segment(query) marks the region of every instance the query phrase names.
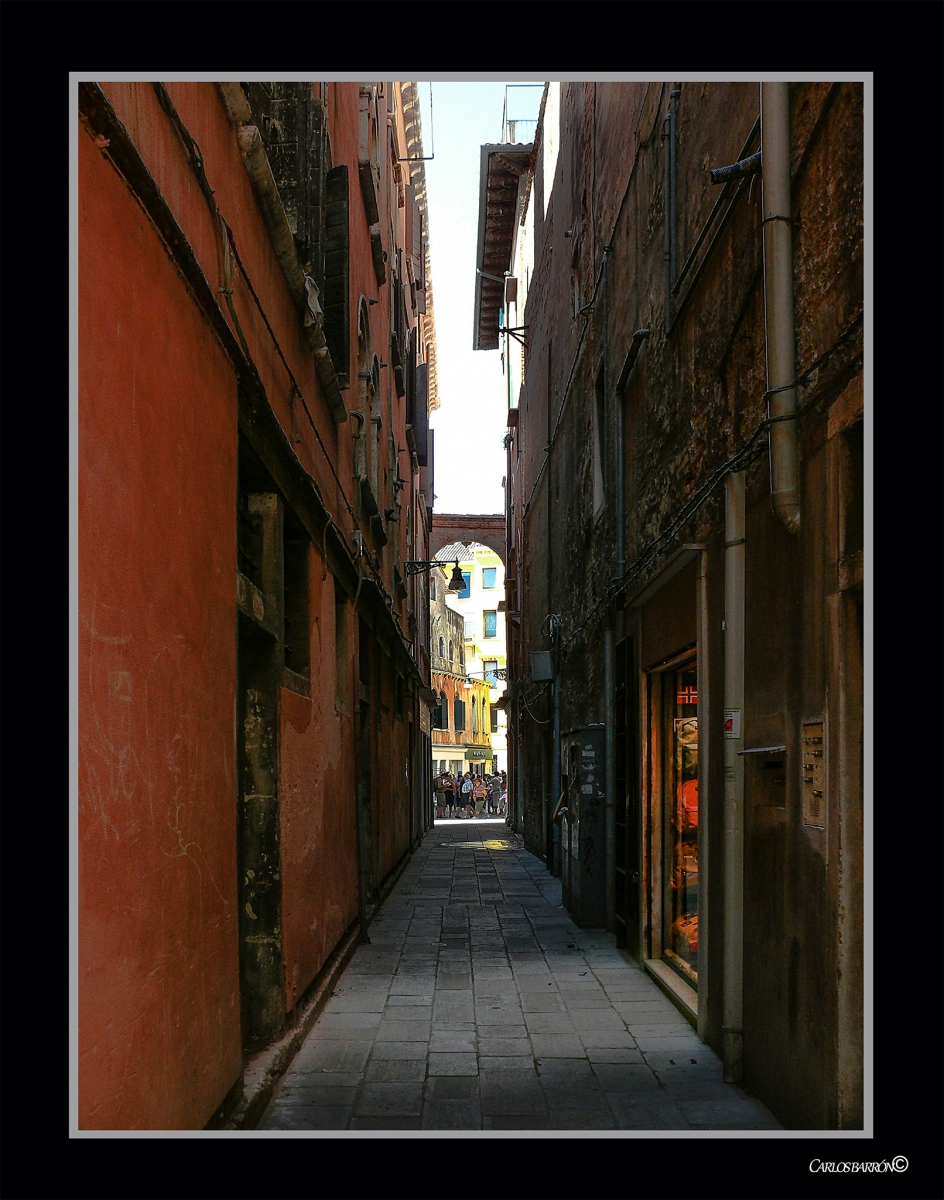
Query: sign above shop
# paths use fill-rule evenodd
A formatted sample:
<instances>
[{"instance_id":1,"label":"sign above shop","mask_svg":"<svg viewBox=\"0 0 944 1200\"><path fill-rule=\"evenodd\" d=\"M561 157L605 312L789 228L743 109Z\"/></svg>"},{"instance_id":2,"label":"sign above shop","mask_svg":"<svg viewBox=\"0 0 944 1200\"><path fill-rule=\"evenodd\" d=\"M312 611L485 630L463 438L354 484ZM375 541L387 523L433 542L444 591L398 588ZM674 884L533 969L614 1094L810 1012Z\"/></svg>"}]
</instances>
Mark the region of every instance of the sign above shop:
<instances>
[{"instance_id":1,"label":"sign above shop","mask_svg":"<svg viewBox=\"0 0 944 1200\"><path fill-rule=\"evenodd\" d=\"M490 751L474 749L476 750L465 750L465 758L468 760L485 760L493 757Z\"/></svg>"}]
</instances>

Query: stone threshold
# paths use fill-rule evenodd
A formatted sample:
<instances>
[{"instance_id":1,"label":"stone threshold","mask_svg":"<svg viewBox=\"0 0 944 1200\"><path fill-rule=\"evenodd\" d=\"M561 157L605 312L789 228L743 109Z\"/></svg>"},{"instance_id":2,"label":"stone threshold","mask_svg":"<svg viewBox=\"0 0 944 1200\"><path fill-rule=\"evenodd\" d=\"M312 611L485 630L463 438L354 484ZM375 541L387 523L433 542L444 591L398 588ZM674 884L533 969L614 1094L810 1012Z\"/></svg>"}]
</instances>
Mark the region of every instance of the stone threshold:
<instances>
[{"instance_id":1,"label":"stone threshold","mask_svg":"<svg viewBox=\"0 0 944 1200\"><path fill-rule=\"evenodd\" d=\"M698 993L666 964L658 960L644 959L642 966L676 1008L697 1028L698 1006Z\"/></svg>"}]
</instances>

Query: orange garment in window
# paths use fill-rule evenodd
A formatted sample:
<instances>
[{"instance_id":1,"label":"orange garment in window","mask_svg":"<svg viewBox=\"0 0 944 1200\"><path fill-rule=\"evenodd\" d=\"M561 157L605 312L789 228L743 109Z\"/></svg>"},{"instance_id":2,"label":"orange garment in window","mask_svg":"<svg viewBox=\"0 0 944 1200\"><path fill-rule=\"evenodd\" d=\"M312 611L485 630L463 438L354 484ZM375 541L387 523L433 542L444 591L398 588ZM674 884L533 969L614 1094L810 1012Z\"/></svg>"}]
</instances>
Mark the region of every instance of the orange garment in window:
<instances>
[{"instance_id":1,"label":"orange garment in window","mask_svg":"<svg viewBox=\"0 0 944 1200\"><path fill-rule=\"evenodd\" d=\"M678 789L678 814L679 826L681 830L696 829L698 825L698 779L693 779L682 783Z\"/></svg>"}]
</instances>

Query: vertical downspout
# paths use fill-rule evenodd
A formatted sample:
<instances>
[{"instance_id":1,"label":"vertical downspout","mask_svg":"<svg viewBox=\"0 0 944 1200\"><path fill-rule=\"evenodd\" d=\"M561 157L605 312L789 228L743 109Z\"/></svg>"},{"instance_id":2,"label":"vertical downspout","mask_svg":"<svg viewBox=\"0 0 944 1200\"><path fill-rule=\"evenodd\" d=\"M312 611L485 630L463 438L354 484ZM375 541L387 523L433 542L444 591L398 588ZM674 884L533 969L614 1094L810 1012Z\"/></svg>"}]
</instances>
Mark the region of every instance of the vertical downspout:
<instances>
[{"instance_id":1,"label":"vertical downspout","mask_svg":"<svg viewBox=\"0 0 944 1200\"><path fill-rule=\"evenodd\" d=\"M553 727L552 790L553 801L549 807L552 812L561 796L560 710L560 674L559 629L558 619L555 615L552 619L552 632L554 648ZM562 877L561 848L561 822L552 822L552 859L551 868L553 873Z\"/></svg>"},{"instance_id":2,"label":"vertical downspout","mask_svg":"<svg viewBox=\"0 0 944 1200\"><path fill-rule=\"evenodd\" d=\"M548 867L553 875L561 876L561 824L549 819L560 797L560 718L559 714L560 694L560 667L557 637L557 618L553 614L553 540L552 535L553 501L552 365L553 345L552 340L548 347L547 405L547 486L546 569L546 592L553 651L554 678L553 683L553 704L554 708L551 783L552 796L546 799L546 822L550 823L546 828L549 844L546 848L549 855Z\"/></svg>"},{"instance_id":3,"label":"vertical downspout","mask_svg":"<svg viewBox=\"0 0 944 1200\"><path fill-rule=\"evenodd\" d=\"M521 787L519 783L519 765L522 760L521 707L517 695L513 701L515 717L515 773L514 796L514 816L513 831L523 836L524 830L523 811L524 807Z\"/></svg>"},{"instance_id":4,"label":"vertical downspout","mask_svg":"<svg viewBox=\"0 0 944 1200\"><path fill-rule=\"evenodd\" d=\"M664 193L665 227L665 328L667 334L672 322L671 293L677 270L676 223L676 122L677 100L681 89L671 89L667 119Z\"/></svg>"},{"instance_id":5,"label":"vertical downspout","mask_svg":"<svg viewBox=\"0 0 944 1200\"><path fill-rule=\"evenodd\" d=\"M617 608L611 604L607 613L604 634L605 768L605 927L612 932L615 928L615 722L615 672L614 629ZM603 429L614 426L609 403L609 328L608 283L611 246L605 246L603 265L604 336L603 341ZM603 463L604 495L607 499L607 466L611 470L610 479L621 474L620 458L606 454ZM613 542L621 548L622 534L619 525L621 515L617 507ZM608 450L611 443L617 449L617 437L604 441L604 448ZM622 576L622 564L617 562L617 578Z\"/></svg>"},{"instance_id":6,"label":"vertical downspout","mask_svg":"<svg viewBox=\"0 0 944 1200\"><path fill-rule=\"evenodd\" d=\"M612 932L615 928L615 899L616 895L615 866L615 703L615 671L614 634L615 610L611 610L604 633L605 749L605 927Z\"/></svg>"},{"instance_id":7,"label":"vertical downspout","mask_svg":"<svg viewBox=\"0 0 944 1200\"><path fill-rule=\"evenodd\" d=\"M791 205L789 83L761 83L761 131L763 199L763 243L767 374L771 495L772 509L790 533L797 533L800 525L800 507L797 472L796 399L796 366Z\"/></svg>"},{"instance_id":8,"label":"vertical downspout","mask_svg":"<svg viewBox=\"0 0 944 1200\"><path fill-rule=\"evenodd\" d=\"M725 1082L740 1084L742 1077L743 937L744 759L736 754L740 746L744 690L745 537L745 471L739 471L726 476L725 541L724 693L725 718L732 721L730 734L726 731L724 742L724 929L723 969L723 1077Z\"/></svg>"}]
</instances>

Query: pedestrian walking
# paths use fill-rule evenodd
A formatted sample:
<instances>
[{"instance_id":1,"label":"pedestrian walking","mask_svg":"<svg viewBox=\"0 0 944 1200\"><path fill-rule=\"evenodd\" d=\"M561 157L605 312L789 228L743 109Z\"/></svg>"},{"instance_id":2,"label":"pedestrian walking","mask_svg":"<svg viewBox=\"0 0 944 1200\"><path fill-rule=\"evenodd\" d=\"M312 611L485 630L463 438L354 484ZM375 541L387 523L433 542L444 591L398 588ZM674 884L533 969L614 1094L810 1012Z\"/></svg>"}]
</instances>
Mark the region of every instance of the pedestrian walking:
<instances>
[{"instance_id":1,"label":"pedestrian walking","mask_svg":"<svg viewBox=\"0 0 944 1200\"><path fill-rule=\"evenodd\" d=\"M489 812L494 814L500 812L500 800L502 789L502 783L500 775L496 774L490 778L488 785L489 791L489 795L488 804Z\"/></svg>"},{"instance_id":2,"label":"pedestrian walking","mask_svg":"<svg viewBox=\"0 0 944 1200\"><path fill-rule=\"evenodd\" d=\"M472 794L474 807L474 814L476 818L480 818L484 816L484 812L485 802L488 794L486 786L482 778L478 777L474 782Z\"/></svg>"},{"instance_id":3,"label":"pedestrian walking","mask_svg":"<svg viewBox=\"0 0 944 1200\"><path fill-rule=\"evenodd\" d=\"M471 772L466 772L461 784L461 800L466 810L466 814L471 820L474 810L474 804L472 795L474 784Z\"/></svg>"},{"instance_id":4,"label":"pedestrian walking","mask_svg":"<svg viewBox=\"0 0 944 1200\"><path fill-rule=\"evenodd\" d=\"M451 792L449 785L449 778L447 773L443 772L435 779L436 803L436 811L438 819L444 819L446 815L447 797Z\"/></svg>"}]
</instances>

